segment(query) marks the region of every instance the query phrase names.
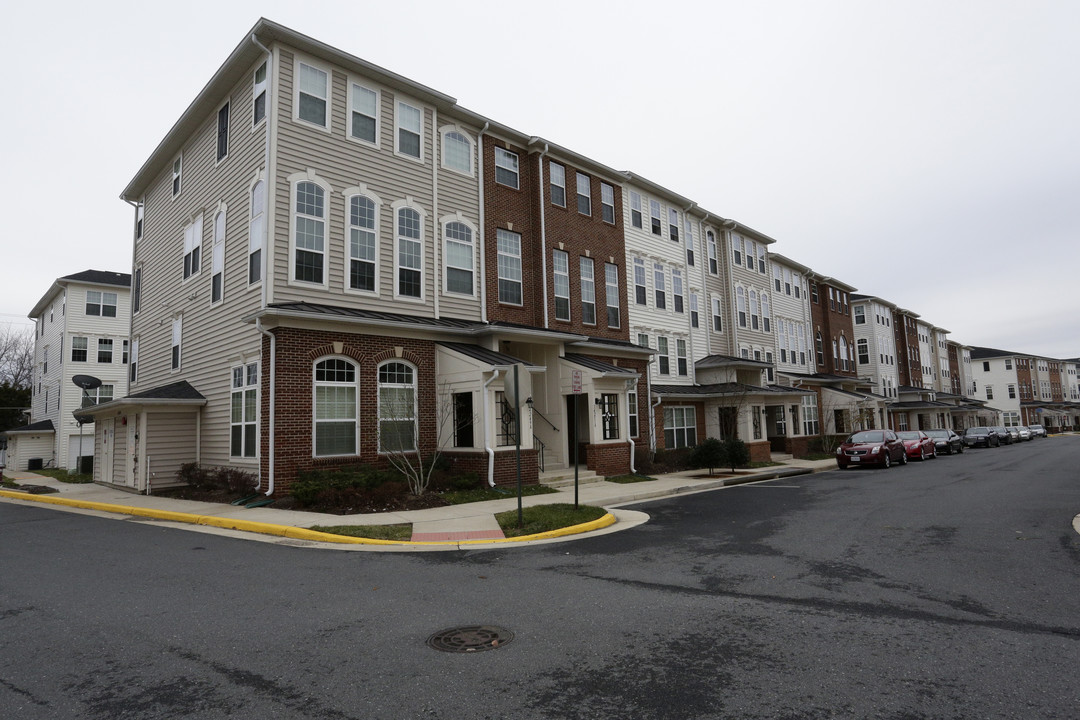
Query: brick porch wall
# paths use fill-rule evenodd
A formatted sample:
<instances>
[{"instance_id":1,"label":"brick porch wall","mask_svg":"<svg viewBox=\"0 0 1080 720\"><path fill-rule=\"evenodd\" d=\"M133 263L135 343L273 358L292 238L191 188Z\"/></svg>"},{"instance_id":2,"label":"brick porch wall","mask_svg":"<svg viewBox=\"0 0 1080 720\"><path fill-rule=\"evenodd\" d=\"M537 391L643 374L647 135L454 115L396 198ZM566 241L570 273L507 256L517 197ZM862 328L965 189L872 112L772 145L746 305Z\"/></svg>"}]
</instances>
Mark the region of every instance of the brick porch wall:
<instances>
[{"instance_id":1,"label":"brick porch wall","mask_svg":"<svg viewBox=\"0 0 1080 720\"><path fill-rule=\"evenodd\" d=\"M442 454L451 464L451 473L476 472L483 487L488 487L488 457L486 452L447 451ZM517 477L516 452L497 451L495 454L494 479L497 486L509 486L516 485ZM534 449L521 449L521 474L523 484L534 485L538 483L538 452Z\"/></svg>"},{"instance_id":2,"label":"brick porch wall","mask_svg":"<svg viewBox=\"0 0 1080 720\"><path fill-rule=\"evenodd\" d=\"M630 452L629 445L625 442L604 444L590 444L586 446L586 461L587 467L602 476L608 477L628 474L630 470Z\"/></svg>"},{"instance_id":3,"label":"brick porch wall","mask_svg":"<svg viewBox=\"0 0 1080 720\"><path fill-rule=\"evenodd\" d=\"M771 462L771 444L767 441L753 441L746 443L750 453L750 462Z\"/></svg>"}]
</instances>

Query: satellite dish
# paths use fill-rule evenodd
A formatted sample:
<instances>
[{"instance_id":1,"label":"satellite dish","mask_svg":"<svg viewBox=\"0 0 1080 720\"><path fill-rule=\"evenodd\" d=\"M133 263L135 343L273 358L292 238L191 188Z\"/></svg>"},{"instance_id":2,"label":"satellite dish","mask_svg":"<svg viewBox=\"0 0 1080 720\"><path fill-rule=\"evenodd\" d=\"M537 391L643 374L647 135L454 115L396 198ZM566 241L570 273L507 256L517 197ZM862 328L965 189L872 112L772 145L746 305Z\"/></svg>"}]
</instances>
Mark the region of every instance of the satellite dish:
<instances>
[{"instance_id":1,"label":"satellite dish","mask_svg":"<svg viewBox=\"0 0 1080 720\"><path fill-rule=\"evenodd\" d=\"M95 377L81 374L72 376L72 382L78 387L84 390L96 389L102 385L102 381Z\"/></svg>"}]
</instances>

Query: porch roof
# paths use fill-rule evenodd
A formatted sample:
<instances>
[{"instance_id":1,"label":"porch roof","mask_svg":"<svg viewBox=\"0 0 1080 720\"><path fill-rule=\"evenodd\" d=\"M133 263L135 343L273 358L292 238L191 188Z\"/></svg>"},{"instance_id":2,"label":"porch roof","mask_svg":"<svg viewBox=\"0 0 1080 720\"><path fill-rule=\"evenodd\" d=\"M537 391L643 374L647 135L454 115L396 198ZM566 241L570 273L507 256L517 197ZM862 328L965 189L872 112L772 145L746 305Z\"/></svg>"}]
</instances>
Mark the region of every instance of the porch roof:
<instances>
[{"instance_id":1,"label":"porch roof","mask_svg":"<svg viewBox=\"0 0 1080 720\"><path fill-rule=\"evenodd\" d=\"M533 364L507 354L491 350L474 344L450 342L439 342L438 345L454 351L493 367L507 367L520 364L529 368L538 367Z\"/></svg>"},{"instance_id":2,"label":"porch roof","mask_svg":"<svg viewBox=\"0 0 1080 720\"><path fill-rule=\"evenodd\" d=\"M28 425L9 429L0 434L6 435L28 433L37 434L55 432L54 426L52 420L42 420Z\"/></svg>"},{"instance_id":3,"label":"porch roof","mask_svg":"<svg viewBox=\"0 0 1080 720\"><path fill-rule=\"evenodd\" d=\"M631 368L620 367L596 358L584 355L568 353L562 357L567 361L587 368L608 377L622 377L626 379L630 379L639 377L639 373L635 370Z\"/></svg>"},{"instance_id":4,"label":"porch roof","mask_svg":"<svg viewBox=\"0 0 1080 720\"><path fill-rule=\"evenodd\" d=\"M719 397L737 395L771 395L777 397L787 395L802 395L813 394L814 391L775 385L759 386L731 382L700 385L652 385L652 393L663 397L680 398L696 398Z\"/></svg>"},{"instance_id":5,"label":"porch roof","mask_svg":"<svg viewBox=\"0 0 1080 720\"><path fill-rule=\"evenodd\" d=\"M128 407L141 406L148 406L197 409L207 403L206 398L186 381L180 381L153 388L104 403L77 410L74 414L82 416L93 416Z\"/></svg>"}]
</instances>

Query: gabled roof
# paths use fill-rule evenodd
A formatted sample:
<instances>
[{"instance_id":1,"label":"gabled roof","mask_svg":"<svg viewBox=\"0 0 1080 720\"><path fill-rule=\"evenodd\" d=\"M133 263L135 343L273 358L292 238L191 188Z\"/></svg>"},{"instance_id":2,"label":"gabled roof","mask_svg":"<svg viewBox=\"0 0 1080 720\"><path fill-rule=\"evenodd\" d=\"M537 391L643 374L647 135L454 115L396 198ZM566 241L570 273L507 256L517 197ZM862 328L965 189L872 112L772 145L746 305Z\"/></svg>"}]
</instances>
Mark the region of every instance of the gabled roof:
<instances>
[{"instance_id":1,"label":"gabled roof","mask_svg":"<svg viewBox=\"0 0 1080 720\"><path fill-rule=\"evenodd\" d=\"M161 386L127 396L128 399L155 399L178 400L205 400L205 397L186 381L179 381L167 385Z\"/></svg>"},{"instance_id":2,"label":"gabled roof","mask_svg":"<svg viewBox=\"0 0 1080 720\"><path fill-rule=\"evenodd\" d=\"M28 315L30 319L35 319L42 314L53 298L60 294L69 283L77 283L106 286L128 289L131 284L131 274L94 270L86 270L75 274L57 278L46 292L37 302Z\"/></svg>"},{"instance_id":3,"label":"gabled roof","mask_svg":"<svg viewBox=\"0 0 1080 720\"><path fill-rule=\"evenodd\" d=\"M716 354L704 357L694 363L695 369L704 369L714 367L734 367L741 366L747 368L756 368L765 369L773 367L771 363L735 356Z\"/></svg>"},{"instance_id":4,"label":"gabled roof","mask_svg":"<svg viewBox=\"0 0 1080 720\"><path fill-rule=\"evenodd\" d=\"M1022 356L1025 354L991 348L976 346L971 346L970 351L970 357L973 359L1004 357Z\"/></svg>"}]
</instances>

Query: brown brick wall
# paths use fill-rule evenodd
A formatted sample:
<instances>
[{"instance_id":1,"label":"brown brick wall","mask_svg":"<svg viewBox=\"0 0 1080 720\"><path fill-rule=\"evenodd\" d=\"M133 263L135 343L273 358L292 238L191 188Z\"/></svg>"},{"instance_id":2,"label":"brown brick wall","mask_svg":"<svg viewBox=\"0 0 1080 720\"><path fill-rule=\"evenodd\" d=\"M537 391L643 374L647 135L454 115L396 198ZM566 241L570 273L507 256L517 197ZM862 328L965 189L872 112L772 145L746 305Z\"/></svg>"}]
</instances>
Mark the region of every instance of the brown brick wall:
<instances>
[{"instance_id":1,"label":"brown brick wall","mask_svg":"<svg viewBox=\"0 0 1080 720\"><path fill-rule=\"evenodd\" d=\"M750 452L750 462L771 462L771 444L767 441L751 441L746 444Z\"/></svg>"},{"instance_id":2,"label":"brown brick wall","mask_svg":"<svg viewBox=\"0 0 1080 720\"><path fill-rule=\"evenodd\" d=\"M785 437L785 452L792 455L797 458L803 458L809 456L809 438L805 436L798 437Z\"/></svg>"},{"instance_id":3,"label":"brown brick wall","mask_svg":"<svg viewBox=\"0 0 1080 720\"><path fill-rule=\"evenodd\" d=\"M486 488L488 481L488 456L486 452L473 452L447 451L442 454L451 464L452 472L456 473L475 472L479 476L481 484ZM494 479L497 486L516 485L517 477L516 452L499 451L495 453ZM521 449L521 475L523 484L534 485L538 483L538 458L536 449Z\"/></svg>"},{"instance_id":4,"label":"brown brick wall","mask_svg":"<svg viewBox=\"0 0 1080 720\"><path fill-rule=\"evenodd\" d=\"M629 444L622 442L603 444L590 444L586 446L586 459L587 467L598 474L606 477L624 475L630 473L630 459Z\"/></svg>"},{"instance_id":5,"label":"brown brick wall","mask_svg":"<svg viewBox=\"0 0 1080 720\"><path fill-rule=\"evenodd\" d=\"M846 292L820 281L816 281L819 301L810 303L813 328L811 343L816 359L816 334L821 332L824 365L816 367L819 372L853 377L857 376L856 366L857 360L851 360L855 347L850 293L846 305L836 299L839 293ZM849 349L847 368L833 359L832 346L834 341L839 345L842 336L846 342ZM834 306L830 304L830 288L832 289Z\"/></svg>"}]
</instances>

